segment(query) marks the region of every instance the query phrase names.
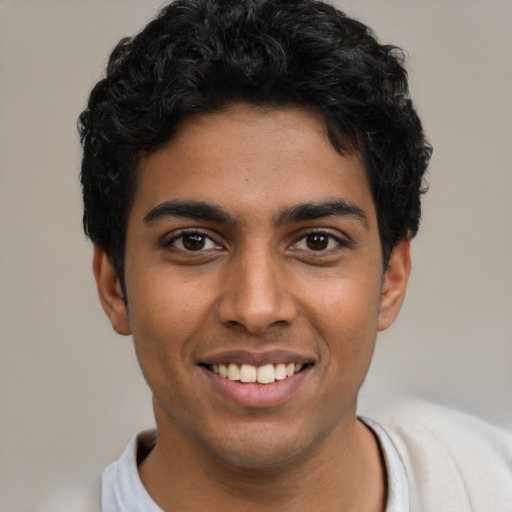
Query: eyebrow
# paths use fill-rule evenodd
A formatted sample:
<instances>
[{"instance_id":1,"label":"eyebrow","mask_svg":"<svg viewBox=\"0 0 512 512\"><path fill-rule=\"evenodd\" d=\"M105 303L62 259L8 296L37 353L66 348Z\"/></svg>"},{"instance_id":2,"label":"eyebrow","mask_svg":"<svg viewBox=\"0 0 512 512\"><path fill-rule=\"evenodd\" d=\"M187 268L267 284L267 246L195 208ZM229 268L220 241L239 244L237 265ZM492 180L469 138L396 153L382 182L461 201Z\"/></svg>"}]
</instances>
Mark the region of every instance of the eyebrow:
<instances>
[{"instance_id":1,"label":"eyebrow","mask_svg":"<svg viewBox=\"0 0 512 512\"><path fill-rule=\"evenodd\" d=\"M144 223L149 224L168 217L186 218L213 222L235 224L235 219L227 211L217 205L200 201L184 201L170 200L154 207L144 218ZM276 225L313 220L334 216L351 216L363 222L364 226L368 229L368 223L366 215L362 209L354 204L341 199L330 201L304 203L287 208L277 216L274 221Z\"/></svg>"},{"instance_id":2,"label":"eyebrow","mask_svg":"<svg viewBox=\"0 0 512 512\"><path fill-rule=\"evenodd\" d=\"M334 216L349 216L354 217L362 222L367 229L368 227L368 221L365 212L357 205L341 199L323 202L315 202L300 204L289 208L283 211L277 218L275 222L278 225L289 223L313 220Z\"/></svg>"},{"instance_id":3,"label":"eyebrow","mask_svg":"<svg viewBox=\"0 0 512 512\"><path fill-rule=\"evenodd\" d=\"M144 223L149 224L167 217L174 217L185 218L222 223L234 223L233 218L223 209L215 205L200 201L175 201L171 200L163 203L152 209L144 218Z\"/></svg>"}]
</instances>

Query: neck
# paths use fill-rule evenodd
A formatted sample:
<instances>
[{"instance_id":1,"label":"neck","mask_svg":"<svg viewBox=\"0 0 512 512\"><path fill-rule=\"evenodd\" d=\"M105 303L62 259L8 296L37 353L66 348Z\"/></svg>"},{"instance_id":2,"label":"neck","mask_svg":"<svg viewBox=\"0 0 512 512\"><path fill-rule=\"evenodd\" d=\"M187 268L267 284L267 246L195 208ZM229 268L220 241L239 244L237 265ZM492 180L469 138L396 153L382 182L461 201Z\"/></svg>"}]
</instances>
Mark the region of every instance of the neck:
<instances>
[{"instance_id":1,"label":"neck","mask_svg":"<svg viewBox=\"0 0 512 512\"><path fill-rule=\"evenodd\" d=\"M341 423L323 439L303 453L287 461L255 467L241 466L225 460L205 449L195 440L184 437L179 430L172 428L157 413L158 443L138 469L142 482L156 503L165 511L185 510L189 512L210 511L236 512L240 511L297 512L319 509L328 512L332 510L380 512L385 511L386 489L386 476L378 443L366 426L355 419L355 408L350 420Z\"/></svg>"}]
</instances>

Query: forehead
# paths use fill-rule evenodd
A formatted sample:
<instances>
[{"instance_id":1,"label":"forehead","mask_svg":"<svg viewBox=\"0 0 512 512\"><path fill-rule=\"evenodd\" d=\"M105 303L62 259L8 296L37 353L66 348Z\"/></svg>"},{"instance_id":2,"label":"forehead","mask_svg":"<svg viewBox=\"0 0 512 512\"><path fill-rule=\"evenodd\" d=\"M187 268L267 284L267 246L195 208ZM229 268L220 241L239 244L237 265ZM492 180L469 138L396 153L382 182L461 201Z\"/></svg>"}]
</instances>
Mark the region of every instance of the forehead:
<instances>
[{"instance_id":1,"label":"forehead","mask_svg":"<svg viewBox=\"0 0 512 512\"><path fill-rule=\"evenodd\" d=\"M164 146L141 161L139 167L138 185L135 196L134 209L147 209L172 199L199 200L223 205L227 208L254 217L269 213L275 214L280 209L299 203L341 199L357 204L372 216L374 208L363 160L357 150L342 156L333 148L327 136L325 123L319 115L301 108L280 108L264 109L241 104L222 111L187 120L179 125L173 138ZM142 210L137 214L145 215Z\"/></svg>"}]
</instances>

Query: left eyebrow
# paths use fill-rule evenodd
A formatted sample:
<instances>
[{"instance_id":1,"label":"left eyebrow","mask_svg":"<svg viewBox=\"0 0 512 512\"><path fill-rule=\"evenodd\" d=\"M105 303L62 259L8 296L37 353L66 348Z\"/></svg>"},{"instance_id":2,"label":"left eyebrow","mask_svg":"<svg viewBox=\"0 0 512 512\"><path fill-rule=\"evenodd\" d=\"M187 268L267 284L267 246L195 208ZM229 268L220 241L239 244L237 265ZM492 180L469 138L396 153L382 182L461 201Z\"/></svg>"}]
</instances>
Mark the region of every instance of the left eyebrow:
<instances>
[{"instance_id":1,"label":"left eyebrow","mask_svg":"<svg viewBox=\"0 0 512 512\"><path fill-rule=\"evenodd\" d=\"M289 223L313 220L334 216L349 216L354 217L362 222L364 226L368 229L368 221L365 212L359 206L341 199L332 201L304 203L290 207L285 210L279 215L275 221L276 225L281 225Z\"/></svg>"}]
</instances>

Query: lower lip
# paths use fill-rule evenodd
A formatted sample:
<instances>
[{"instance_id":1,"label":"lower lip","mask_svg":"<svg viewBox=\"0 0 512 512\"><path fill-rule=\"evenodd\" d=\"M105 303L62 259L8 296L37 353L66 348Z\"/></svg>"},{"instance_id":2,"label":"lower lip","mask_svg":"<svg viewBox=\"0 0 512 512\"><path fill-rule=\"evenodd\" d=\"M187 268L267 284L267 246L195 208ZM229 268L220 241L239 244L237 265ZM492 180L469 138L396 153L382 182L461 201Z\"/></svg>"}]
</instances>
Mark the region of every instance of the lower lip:
<instances>
[{"instance_id":1,"label":"lower lip","mask_svg":"<svg viewBox=\"0 0 512 512\"><path fill-rule=\"evenodd\" d=\"M218 375L204 367L199 367L203 373L217 390L225 396L240 405L245 407L256 408L270 407L278 405L288 400L291 396L303 382L312 368L308 366L291 377L268 384L248 383L242 383L238 381L233 381Z\"/></svg>"}]
</instances>

